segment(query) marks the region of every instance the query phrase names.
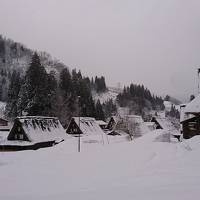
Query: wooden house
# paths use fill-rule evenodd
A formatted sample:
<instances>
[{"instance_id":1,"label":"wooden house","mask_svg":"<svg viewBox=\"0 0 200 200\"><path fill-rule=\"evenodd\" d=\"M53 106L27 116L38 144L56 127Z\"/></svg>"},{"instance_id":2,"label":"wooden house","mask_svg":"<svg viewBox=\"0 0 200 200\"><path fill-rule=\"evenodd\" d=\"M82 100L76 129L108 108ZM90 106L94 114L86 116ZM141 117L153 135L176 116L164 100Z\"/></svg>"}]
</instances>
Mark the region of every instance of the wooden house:
<instances>
[{"instance_id":1,"label":"wooden house","mask_svg":"<svg viewBox=\"0 0 200 200\"><path fill-rule=\"evenodd\" d=\"M75 136L81 134L89 135L98 134L104 134L103 130L101 128L95 119L90 117L73 117L70 122L68 126L66 131L68 134L75 135Z\"/></svg>"},{"instance_id":2,"label":"wooden house","mask_svg":"<svg viewBox=\"0 0 200 200\"><path fill-rule=\"evenodd\" d=\"M182 126L182 130L183 136L184 139L188 139L196 135L200 135L200 115L196 115L198 116L195 116L191 118L189 118L181 122Z\"/></svg>"},{"instance_id":3,"label":"wooden house","mask_svg":"<svg viewBox=\"0 0 200 200\"><path fill-rule=\"evenodd\" d=\"M198 96L185 106L184 111L184 117L182 117L181 121L183 137L184 139L188 139L196 135L200 135L200 95Z\"/></svg>"},{"instance_id":4,"label":"wooden house","mask_svg":"<svg viewBox=\"0 0 200 200\"><path fill-rule=\"evenodd\" d=\"M52 117L32 116L26 116L24 117L17 117L14 122L14 124L7 138L8 141L26 141L31 143L32 144L41 144L46 143L47 147L48 145L50 146L64 139L66 134L63 128L58 119L59 118Z\"/></svg>"}]
</instances>

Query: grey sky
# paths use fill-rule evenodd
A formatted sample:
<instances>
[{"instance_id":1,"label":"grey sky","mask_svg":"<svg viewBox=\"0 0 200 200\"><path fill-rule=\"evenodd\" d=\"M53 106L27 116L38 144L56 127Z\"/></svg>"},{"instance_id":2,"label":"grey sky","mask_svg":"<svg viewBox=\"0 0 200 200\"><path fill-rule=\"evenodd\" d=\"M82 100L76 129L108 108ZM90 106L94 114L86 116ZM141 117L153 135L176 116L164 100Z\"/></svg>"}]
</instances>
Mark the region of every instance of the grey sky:
<instances>
[{"instance_id":1,"label":"grey sky","mask_svg":"<svg viewBox=\"0 0 200 200\"><path fill-rule=\"evenodd\" d=\"M41 50L45 50L62 61L71 68L75 67L82 70L85 75L105 75L108 85L115 86L119 81L121 84L138 83L142 83L153 91L160 95L165 94L169 94L183 99L196 92L197 84L197 68L200 67L200 0L0 0L0 32L4 35L22 43L31 48Z\"/></svg>"}]
</instances>

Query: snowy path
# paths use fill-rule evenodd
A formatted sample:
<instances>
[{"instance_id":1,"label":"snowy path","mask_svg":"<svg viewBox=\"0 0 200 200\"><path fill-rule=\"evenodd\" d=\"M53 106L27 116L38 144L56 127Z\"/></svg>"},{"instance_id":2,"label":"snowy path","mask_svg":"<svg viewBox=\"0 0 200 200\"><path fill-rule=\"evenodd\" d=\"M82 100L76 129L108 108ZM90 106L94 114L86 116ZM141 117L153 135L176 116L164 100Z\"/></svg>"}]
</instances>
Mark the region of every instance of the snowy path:
<instances>
[{"instance_id":1,"label":"snowy path","mask_svg":"<svg viewBox=\"0 0 200 200\"><path fill-rule=\"evenodd\" d=\"M0 193L0 199L4 200L11 199L17 199L21 200L30 199L44 200L45 199L83 199L88 200L113 199L117 200L126 199L160 199L197 199L200 194L200 160L198 159L200 151L200 138L197 137L182 143L154 142L155 138L163 131L146 134L146 135L134 141L107 145L99 145L84 143L82 144L83 152L77 154L76 141L78 140L74 139L51 148L34 151L11 153L0 152L0 178L1 182Z\"/></svg>"}]
</instances>

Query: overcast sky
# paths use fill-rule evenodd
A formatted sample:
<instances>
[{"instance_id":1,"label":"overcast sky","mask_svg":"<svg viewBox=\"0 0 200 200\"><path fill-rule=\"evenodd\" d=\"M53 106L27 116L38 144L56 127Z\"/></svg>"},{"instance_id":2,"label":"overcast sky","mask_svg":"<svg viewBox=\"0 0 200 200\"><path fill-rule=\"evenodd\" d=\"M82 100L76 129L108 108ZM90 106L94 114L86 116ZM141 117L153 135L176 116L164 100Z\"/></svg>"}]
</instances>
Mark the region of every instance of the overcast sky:
<instances>
[{"instance_id":1,"label":"overcast sky","mask_svg":"<svg viewBox=\"0 0 200 200\"><path fill-rule=\"evenodd\" d=\"M30 48L47 51L54 57L59 59L71 68L81 69L82 73L89 76L100 75L104 75L109 86L116 86L119 81L121 84L138 83L143 84L159 95L169 94L182 99L187 99L191 93L197 93L197 68L200 67L200 0L0 0L0 32L5 36L13 39L24 44Z\"/></svg>"}]
</instances>

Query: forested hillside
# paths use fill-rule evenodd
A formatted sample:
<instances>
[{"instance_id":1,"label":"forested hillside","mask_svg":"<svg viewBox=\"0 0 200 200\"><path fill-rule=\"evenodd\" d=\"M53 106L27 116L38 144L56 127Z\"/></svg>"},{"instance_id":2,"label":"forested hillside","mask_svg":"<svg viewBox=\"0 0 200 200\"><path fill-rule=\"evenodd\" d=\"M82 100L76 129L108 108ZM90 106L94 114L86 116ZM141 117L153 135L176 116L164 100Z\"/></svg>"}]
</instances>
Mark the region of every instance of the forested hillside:
<instances>
[{"instance_id":1,"label":"forested hillside","mask_svg":"<svg viewBox=\"0 0 200 200\"><path fill-rule=\"evenodd\" d=\"M97 98L94 99L94 94L99 94L96 96L101 96L101 94L105 94L108 90L104 76L91 78L83 76L81 72L75 69L71 69L58 60L54 59L46 52L36 52L27 48L21 44L0 36L0 101L7 102L6 110L5 114L8 119L13 119L17 116L26 115L58 116L62 124L66 126L72 116L79 116L77 115L93 117L104 120L117 112L117 106L125 107L129 107L131 112L138 114L142 114L144 111L154 109L163 109L163 100L159 97L152 95L150 91L142 86L130 84L130 87L125 87L122 93L118 94L117 99L106 99L102 102Z\"/></svg>"},{"instance_id":2,"label":"forested hillside","mask_svg":"<svg viewBox=\"0 0 200 200\"><path fill-rule=\"evenodd\" d=\"M121 93L117 96L117 100L118 104L122 107L129 107L131 112L135 114L142 114L151 110L163 110L164 108L163 99L160 97L151 94L150 90L149 90L142 85L130 84L130 86L124 88L123 92Z\"/></svg>"},{"instance_id":3,"label":"forested hillside","mask_svg":"<svg viewBox=\"0 0 200 200\"><path fill-rule=\"evenodd\" d=\"M10 82L11 76L14 71L19 72L20 76L24 76L27 69L31 61L32 56L34 52L33 50L29 49L22 44L20 43L15 42L0 35L0 101L7 101L8 99L8 89ZM44 52L38 52L39 57L42 64L45 68L48 73L50 73L50 71L54 71L56 75L58 75L62 69L66 67L64 64L57 60L52 58L48 53Z\"/></svg>"}]
</instances>

